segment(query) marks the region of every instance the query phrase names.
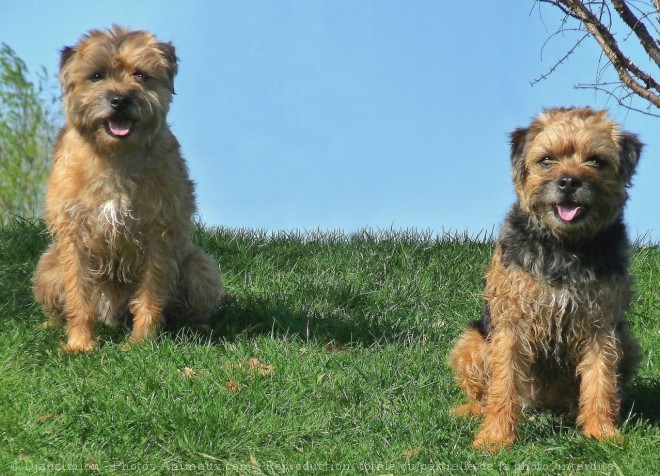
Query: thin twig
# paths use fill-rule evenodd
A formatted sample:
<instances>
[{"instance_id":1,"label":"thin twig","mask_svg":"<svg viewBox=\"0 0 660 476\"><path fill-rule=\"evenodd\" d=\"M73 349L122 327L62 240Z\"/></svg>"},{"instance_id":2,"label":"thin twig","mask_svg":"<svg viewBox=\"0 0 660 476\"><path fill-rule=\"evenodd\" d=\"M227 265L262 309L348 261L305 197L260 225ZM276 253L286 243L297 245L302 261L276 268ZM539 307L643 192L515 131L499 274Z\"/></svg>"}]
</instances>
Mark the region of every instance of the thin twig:
<instances>
[{"instance_id":1,"label":"thin twig","mask_svg":"<svg viewBox=\"0 0 660 476\"><path fill-rule=\"evenodd\" d=\"M554 63L552 67L539 77L529 82L533 86L550 76L561 64L563 64L568 57L573 54L583 41L590 35L584 34L566 54L556 62Z\"/></svg>"},{"instance_id":2,"label":"thin twig","mask_svg":"<svg viewBox=\"0 0 660 476\"><path fill-rule=\"evenodd\" d=\"M653 106L660 108L660 84L648 73L639 67L627 56L623 53L612 32L612 13L609 6L605 0L592 1L570 0L537 0L537 3L546 3L557 7L567 16L578 20L597 42L601 48L609 63L616 70L621 86L647 101ZM624 0L610 0L617 14L636 36L653 61L660 66L660 43L651 36L646 26L628 6ZM631 99L631 95L622 96L602 87L603 83L599 83L589 86L594 89L608 92L622 106L640 112L654 116L659 115L651 112L651 106L646 112L633 107L629 104L624 104L623 100ZM532 84L544 79L550 74L574 52L584 38L583 36L546 74L535 80ZM660 0L653 0L655 8L660 20ZM559 32L564 30L565 18ZM649 16L640 15L645 19Z\"/></svg>"}]
</instances>

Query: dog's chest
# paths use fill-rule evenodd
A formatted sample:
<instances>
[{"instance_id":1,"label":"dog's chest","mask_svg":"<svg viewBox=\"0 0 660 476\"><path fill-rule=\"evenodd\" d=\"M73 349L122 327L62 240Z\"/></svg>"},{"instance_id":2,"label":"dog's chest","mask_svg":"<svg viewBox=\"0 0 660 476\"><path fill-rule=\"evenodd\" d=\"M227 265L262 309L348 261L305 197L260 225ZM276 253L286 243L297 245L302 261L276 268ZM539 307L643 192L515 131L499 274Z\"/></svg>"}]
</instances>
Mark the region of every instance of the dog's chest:
<instances>
[{"instance_id":1,"label":"dog's chest","mask_svg":"<svg viewBox=\"0 0 660 476\"><path fill-rule=\"evenodd\" d=\"M577 346L589 341L599 331L611 328L621 319L629 301L629 284L625 276L612 275L607 277L600 277L591 282L587 282L579 286L539 279L517 266L502 266L496 256L495 263L488 276L486 294L494 326L512 325L519 330L519 336L529 343L530 348L537 348L552 352L554 347L566 345Z\"/></svg>"},{"instance_id":2,"label":"dog's chest","mask_svg":"<svg viewBox=\"0 0 660 476\"><path fill-rule=\"evenodd\" d=\"M95 224L95 232L102 235L110 242L124 238L133 241L139 221L143 220L139 198L141 189L133 178L129 178L114 170L104 171L97 178L87 180L85 200L81 201L82 205L87 207L90 215L88 219Z\"/></svg>"},{"instance_id":3,"label":"dog's chest","mask_svg":"<svg viewBox=\"0 0 660 476\"><path fill-rule=\"evenodd\" d=\"M117 194L113 197L109 198L102 202L98 208L98 222L103 234L110 238L119 237L130 235L135 227L135 218L133 215L133 208L130 197L125 194Z\"/></svg>"},{"instance_id":4,"label":"dog's chest","mask_svg":"<svg viewBox=\"0 0 660 476\"><path fill-rule=\"evenodd\" d=\"M142 272L146 248L145 235L142 229L144 223L141 219L135 200L125 193L117 193L112 196L106 197L99 204L90 220L93 224L90 231L89 244L89 255L94 273L99 279L125 282L138 281Z\"/></svg>"},{"instance_id":5,"label":"dog's chest","mask_svg":"<svg viewBox=\"0 0 660 476\"><path fill-rule=\"evenodd\" d=\"M579 353L583 344L592 340L597 333L611 331L623 317L628 299L625 283L621 282L617 284L617 280L600 280L597 285L575 289L567 287L544 285L538 294L526 296L524 305L528 317L522 325L526 327L530 342L547 354L561 355L566 352L572 355Z\"/></svg>"}]
</instances>

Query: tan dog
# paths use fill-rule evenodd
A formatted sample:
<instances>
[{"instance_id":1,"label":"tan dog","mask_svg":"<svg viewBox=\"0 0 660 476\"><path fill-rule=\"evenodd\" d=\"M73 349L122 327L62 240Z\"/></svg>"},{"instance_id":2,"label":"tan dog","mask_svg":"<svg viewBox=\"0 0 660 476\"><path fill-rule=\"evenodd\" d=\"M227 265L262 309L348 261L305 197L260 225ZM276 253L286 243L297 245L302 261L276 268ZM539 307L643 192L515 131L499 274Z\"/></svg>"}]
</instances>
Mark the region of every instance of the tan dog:
<instances>
[{"instance_id":1,"label":"tan dog","mask_svg":"<svg viewBox=\"0 0 660 476\"><path fill-rule=\"evenodd\" d=\"M96 317L109 323L132 316L133 328L129 344L155 337L162 322L198 324L224 297L216 262L191 243L191 218L195 212L194 186L176 140L165 121L173 95L173 80L178 70L174 47L143 31L131 31L115 26L107 31L92 30L75 45L62 50L60 70L66 123L58 136L52 170L47 186L45 218L55 240L41 258L33 279L35 296L51 317L50 324L66 322L67 342L62 349L67 352L91 351L94 347L93 328Z\"/></svg>"},{"instance_id":2,"label":"tan dog","mask_svg":"<svg viewBox=\"0 0 660 476\"><path fill-rule=\"evenodd\" d=\"M524 406L557 410L577 410L577 420L586 435L601 439L618 438L616 426L622 392L636 371L640 357L639 346L630 331L625 315L631 300L631 282L628 272L628 239L623 220L623 210L627 197L626 189L637 165L642 146L635 135L623 131L601 111L586 109L547 109L527 128L517 130L512 134L511 155L517 199L503 225L486 279L486 311L482 319L471 324L458 341L451 354L451 363L459 384L467 393L468 403L457 408L455 414L466 416L483 416L484 422L474 441L474 447L494 451L514 443L517 421Z\"/></svg>"}]
</instances>

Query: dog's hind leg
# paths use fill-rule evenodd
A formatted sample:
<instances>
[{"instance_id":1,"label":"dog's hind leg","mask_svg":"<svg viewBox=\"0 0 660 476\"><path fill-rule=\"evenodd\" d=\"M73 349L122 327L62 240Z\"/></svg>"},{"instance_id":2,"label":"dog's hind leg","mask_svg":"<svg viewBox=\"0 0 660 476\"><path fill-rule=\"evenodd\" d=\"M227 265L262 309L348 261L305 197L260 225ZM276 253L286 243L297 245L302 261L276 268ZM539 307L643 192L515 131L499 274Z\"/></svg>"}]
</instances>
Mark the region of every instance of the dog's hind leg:
<instances>
[{"instance_id":1,"label":"dog's hind leg","mask_svg":"<svg viewBox=\"0 0 660 476\"><path fill-rule=\"evenodd\" d=\"M467 393L468 402L453 409L452 414L456 416L480 416L483 412L483 407L487 389L487 373L486 362L487 344L485 339L477 329L469 326L455 345L450 355L450 365L454 371L458 385Z\"/></svg>"},{"instance_id":2,"label":"dog's hind leg","mask_svg":"<svg viewBox=\"0 0 660 476\"><path fill-rule=\"evenodd\" d=\"M32 278L33 292L37 302L42 305L49 317L47 321L43 323L43 328L49 328L63 326L66 322L64 311L64 291L61 272L58 259L56 244L51 244L41 257Z\"/></svg>"},{"instance_id":3,"label":"dog's hind leg","mask_svg":"<svg viewBox=\"0 0 660 476\"><path fill-rule=\"evenodd\" d=\"M210 313L222 303L228 300L229 296L222 286L217 263L211 257L198 247L190 244L183 254L179 268L178 278L173 298L169 302L165 313L167 325L174 328L184 326L201 327Z\"/></svg>"},{"instance_id":4,"label":"dog's hind leg","mask_svg":"<svg viewBox=\"0 0 660 476\"><path fill-rule=\"evenodd\" d=\"M620 393L624 393L629 385L632 378L638 369L641 358L641 349L639 344L631 332L627 322L620 323L616 333L621 349L621 357L618 362L617 367L617 371L619 378L618 382Z\"/></svg>"}]
</instances>

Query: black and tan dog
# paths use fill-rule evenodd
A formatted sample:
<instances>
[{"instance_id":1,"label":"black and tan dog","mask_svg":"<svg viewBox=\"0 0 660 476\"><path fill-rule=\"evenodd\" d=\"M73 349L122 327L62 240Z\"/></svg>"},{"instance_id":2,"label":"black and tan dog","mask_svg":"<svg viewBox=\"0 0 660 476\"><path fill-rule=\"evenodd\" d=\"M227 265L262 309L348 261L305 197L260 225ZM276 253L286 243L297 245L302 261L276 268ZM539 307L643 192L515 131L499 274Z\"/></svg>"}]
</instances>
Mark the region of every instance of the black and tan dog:
<instances>
[{"instance_id":1,"label":"black and tan dog","mask_svg":"<svg viewBox=\"0 0 660 476\"><path fill-rule=\"evenodd\" d=\"M451 363L459 384L467 393L468 403L455 408L454 413L463 416L482 416L484 420L473 447L493 452L514 443L517 421L524 407L577 411L577 421L586 435L601 439L618 438L616 426L622 392L637 368L641 353L624 316L631 299L631 280L628 273L628 239L622 216L628 187L643 147L635 135L622 131L604 112L584 109L547 109L527 128L516 130L511 137L511 155L517 200L504 222L486 279L486 311L482 319L469 325L451 352Z\"/></svg>"}]
</instances>

